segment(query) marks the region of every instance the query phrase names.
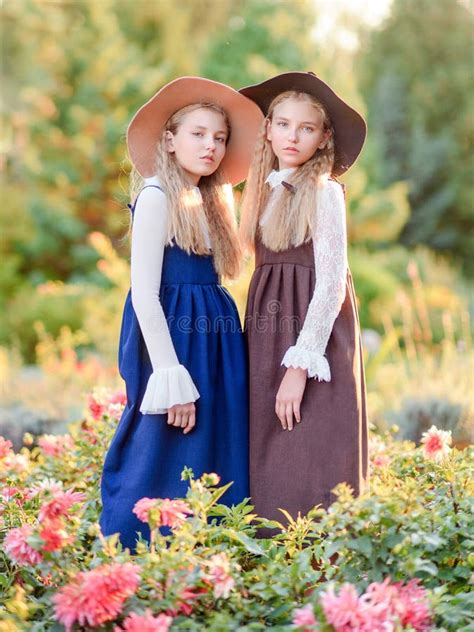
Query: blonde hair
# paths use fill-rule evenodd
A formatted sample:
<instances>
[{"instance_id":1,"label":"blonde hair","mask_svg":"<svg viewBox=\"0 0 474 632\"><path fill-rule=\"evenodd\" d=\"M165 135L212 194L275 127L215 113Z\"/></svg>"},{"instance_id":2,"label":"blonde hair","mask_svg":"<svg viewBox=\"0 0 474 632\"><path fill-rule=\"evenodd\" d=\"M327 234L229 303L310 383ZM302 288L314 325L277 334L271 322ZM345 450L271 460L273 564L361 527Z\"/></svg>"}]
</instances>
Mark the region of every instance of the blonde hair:
<instances>
[{"instance_id":1,"label":"blonde hair","mask_svg":"<svg viewBox=\"0 0 474 632\"><path fill-rule=\"evenodd\" d=\"M225 184L220 169L208 176L201 177L199 183L200 197L186 179L185 175L174 154L167 151L166 142L166 132L176 133L187 114L199 109L207 109L215 111L223 116L229 135L231 131L227 114L221 107L212 103L197 103L185 107L174 113L167 122L157 146L156 157L156 173L167 198L169 210L168 243L174 242L189 254L210 255L203 231L203 216L207 219L212 246L212 253L216 270L219 275L234 278L239 274L242 256L242 252L237 237L232 188L230 184ZM134 168L131 173L130 194L133 202L145 183Z\"/></svg>"},{"instance_id":2,"label":"blonde hair","mask_svg":"<svg viewBox=\"0 0 474 632\"><path fill-rule=\"evenodd\" d=\"M317 190L323 180L330 176L334 165L334 132L328 115L323 105L314 97L307 93L296 91L285 91L273 99L268 109L268 113L261 126L257 139L252 163L243 196L240 233L242 241L249 251L254 250L257 233L264 245L274 251L279 251L298 246L310 239L317 205ZM271 122L276 106L288 99L310 102L321 115L324 131L330 132L326 145L323 149L317 149L313 156L297 169L289 179L292 185L292 191L280 186L278 195L272 196L272 211L267 222L260 228L259 220L269 198L270 187L265 181L271 170L278 168L278 161L271 144L267 139L267 124Z\"/></svg>"}]
</instances>

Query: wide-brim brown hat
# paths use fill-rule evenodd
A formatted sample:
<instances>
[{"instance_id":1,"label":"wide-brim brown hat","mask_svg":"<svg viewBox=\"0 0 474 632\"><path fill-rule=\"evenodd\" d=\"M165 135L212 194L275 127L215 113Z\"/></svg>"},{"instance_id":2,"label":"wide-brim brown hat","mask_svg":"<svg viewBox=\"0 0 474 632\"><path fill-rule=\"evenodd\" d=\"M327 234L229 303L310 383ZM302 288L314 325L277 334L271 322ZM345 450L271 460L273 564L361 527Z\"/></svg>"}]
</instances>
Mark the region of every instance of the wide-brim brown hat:
<instances>
[{"instance_id":1,"label":"wide-brim brown hat","mask_svg":"<svg viewBox=\"0 0 474 632\"><path fill-rule=\"evenodd\" d=\"M198 103L206 104L211 103L218 105L226 112L231 126L231 131L225 154L220 166L223 172L225 180L235 185L245 179L252 158L254 146L259 127L263 118L261 111L254 102L227 85L211 80L199 77L185 76L172 81L164 86L134 114L127 131L127 141L130 158L138 171L145 178L155 175L156 147L168 119L176 112L186 106Z\"/></svg>"},{"instance_id":2,"label":"wide-brim brown hat","mask_svg":"<svg viewBox=\"0 0 474 632\"><path fill-rule=\"evenodd\" d=\"M241 88L239 92L251 99L259 106L265 116L267 115L269 106L273 99L280 93L291 90L308 93L317 98L326 109L334 129L335 155L335 162L332 172L336 177L347 171L357 158L361 151L365 140L367 130L365 121L360 114L342 99L323 81L311 72L286 72L260 83Z\"/></svg>"}]
</instances>

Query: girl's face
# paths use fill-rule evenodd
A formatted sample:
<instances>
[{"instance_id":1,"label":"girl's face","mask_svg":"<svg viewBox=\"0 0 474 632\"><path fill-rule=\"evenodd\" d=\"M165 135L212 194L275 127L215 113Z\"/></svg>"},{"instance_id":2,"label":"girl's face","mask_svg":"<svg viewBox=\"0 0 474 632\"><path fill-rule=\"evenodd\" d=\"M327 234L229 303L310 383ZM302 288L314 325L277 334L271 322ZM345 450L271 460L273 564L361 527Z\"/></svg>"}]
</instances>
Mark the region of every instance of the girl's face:
<instances>
[{"instance_id":1,"label":"girl's face","mask_svg":"<svg viewBox=\"0 0 474 632\"><path fill-rule=\"evenodd\" d=\"M166 131L167 152L174 153L177 161L184 171L187 178L192 184L197 185L202 176L209 176L217 170L225 154L228 134L226 123L222 114L213 110L205 108L199 108L184 115L175 133Z\"/></svg>"},{"instance_id":2,"label":"girl's face","mask_svg":"<svg viewBox=\"0 0 474 632\"><path fill-rule=\"evenodd\" d=\"M312 157L317 150L324 148L331 132L324 130L322 114L309 102L292 98L288 98L276 106L273 112L272 119L268 121L267 132L267 139L271 142L273 151L277 157L280 169L299 167Z\"/></svg>"}]
</instances>

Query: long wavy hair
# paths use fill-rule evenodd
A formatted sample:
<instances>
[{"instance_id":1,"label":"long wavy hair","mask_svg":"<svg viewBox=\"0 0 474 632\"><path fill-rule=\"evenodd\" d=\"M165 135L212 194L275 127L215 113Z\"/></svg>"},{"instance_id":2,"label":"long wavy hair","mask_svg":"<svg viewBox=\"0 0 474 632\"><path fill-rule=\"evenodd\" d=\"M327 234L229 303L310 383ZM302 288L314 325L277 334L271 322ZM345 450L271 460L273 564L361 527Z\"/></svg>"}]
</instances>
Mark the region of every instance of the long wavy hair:
<instances>
[{"instance_id":1,"label":"long wavy hair","mask_svg":"<svg viewBox=\"0 0 474 632\"><path fill-rule=\"evenodd\" d=\"M244 192L241 215L240 235L242 242L249 251L254 251L256 237L260 237L265 246L274 251L279 251L298 246L310 239L317 209L317 191L322 182L330 176L334 165L334 131L328 114L322 103L310 94L297 91L285 91L274 98L269 107L267 116L262 123L257 139L252 163ZM276 106L288 99L309 102L320 114L324 131L330 132L325 148L317 149L312 157L296 169L287 180L293 185L291 190L284 187L279 187L269 201L270 186L265 181L271 170L278 168L278 161L271 144L267 139L267 129L272 120ZM272 208L268 219L263 226L259 226L259 221L266 204L271 202Z\"/></svg>"},{"instance_id":2,"label":"long wavy hair","mask_svg":"<svg viewBox=\"0 0 474 632\"><path fill-rule=\"evenodd\" d=\"M199 103L187 106L174 113L167 122L157 146L155 163L156 167L155 172L166 195L169 209L168 235L167 240L170 245L173 241L189 254L207 255L211 253L206 244L203 228L203 219L207 218L215 268L218 274L230 278L235 278L239 274L242 257L242 252L237 235L232 187L224 181L220 168L210 175L201 177L199 181L200 197L186 179L185 175L174 154L167 151L166 140L166 132L176 133L187 114L199 109L208 109L223 115L229 136L231 132L229 120L225 111L218 105L211 103ZM130 180L130 196L133 203L145 182L136 169L132 169Z\"/></svg>"}]
</instances>

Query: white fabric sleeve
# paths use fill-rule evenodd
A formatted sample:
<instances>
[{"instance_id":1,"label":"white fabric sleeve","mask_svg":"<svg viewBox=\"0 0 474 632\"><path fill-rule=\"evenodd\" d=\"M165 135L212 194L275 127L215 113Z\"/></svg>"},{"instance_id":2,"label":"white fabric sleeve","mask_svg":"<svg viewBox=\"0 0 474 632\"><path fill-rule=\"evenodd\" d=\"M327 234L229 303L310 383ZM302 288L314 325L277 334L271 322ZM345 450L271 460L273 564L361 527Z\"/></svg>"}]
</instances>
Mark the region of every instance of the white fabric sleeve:
<instances>
[{"instance_id":1,"label":"white fabric sleeve","mask_svg":"<svg viewBox=\"0 0 474 632\"><path fill-rule=\"evenodd\" d=\"M308 308L303 327L294 346L290 347L285 354L282 362L283 366L307 369L308 377L316 378L320 381L331 381L330 365L324 355L334 324L345 298L347 271L347 247L345 201L341 186L333 181L327 181L318 194L316 219L313 231L313 238L316 280L314 293Z\"/></svg>"},{"instance_id":2,"label":"white fabric sleeve","mask_svg":"<svg viewBox=\"0 0 474 632\"><path fill-rule=\"evenodd\" d=\"M179 364L159 297L164 252L168 228L168 215L165 193L154 187L147 187L140 192L135 207L132 228L131 251L131 299L153 368L140 409L143 414L161 414L174 405L194 402L200 396L187 369Z\"/></svg>"}]
</instances>

